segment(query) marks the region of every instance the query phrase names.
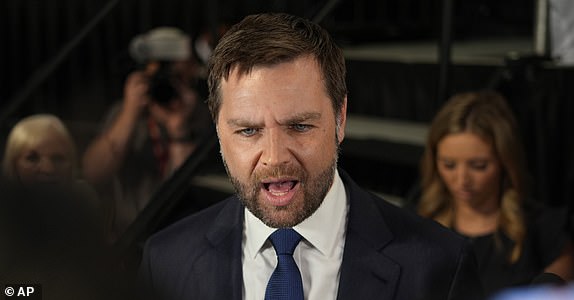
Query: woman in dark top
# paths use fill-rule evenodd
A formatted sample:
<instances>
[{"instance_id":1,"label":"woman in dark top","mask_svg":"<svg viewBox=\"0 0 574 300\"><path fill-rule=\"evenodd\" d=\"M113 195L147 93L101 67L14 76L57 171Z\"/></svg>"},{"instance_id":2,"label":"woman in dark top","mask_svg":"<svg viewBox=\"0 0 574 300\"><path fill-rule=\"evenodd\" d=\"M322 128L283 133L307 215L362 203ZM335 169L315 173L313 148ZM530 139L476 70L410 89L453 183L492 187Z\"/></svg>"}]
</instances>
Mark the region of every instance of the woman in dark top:
<instances>
[{"instance_id":1,"label":"woman in dark top","mask_svg":"<svg viewBox=\"0 0 574 300\"><path fill-rule=\"evenodd\" d=\"M507 287L529 284L542 273L553 273L565 280L572 280L574 260L572 244L564 229L565 215L525 203L526 193L524 156L515 119L504 98L495 92L480 92L458 94L448 101L432 122L421 166L422 176L422 194L417 209L418 213L434 220L469 238L475 249L485 291L489 295Z\"/></svg>"},{"instance_id":2,"label":"woman in dark top","mask_svg":"<svg viewBox=\"0 0 574 300\"><path fill-rule=\"evenodd\" d=\"M553 271L545 269L561 256L563 249L568 246L569 238L563 228L565 224L566 217L563 211L538 208L539 213L526 216L526 232L520 257L513 263L508 260L508 255L512 250L514 243L504 232L499 231L476 236L459 233L468 237L472 244L479 264L479 270L485 292L492 293L511 286L524 285L529 285L545 272L561 273L559 277L569 277L568 273Z\"/></svg>"}]
</instances>

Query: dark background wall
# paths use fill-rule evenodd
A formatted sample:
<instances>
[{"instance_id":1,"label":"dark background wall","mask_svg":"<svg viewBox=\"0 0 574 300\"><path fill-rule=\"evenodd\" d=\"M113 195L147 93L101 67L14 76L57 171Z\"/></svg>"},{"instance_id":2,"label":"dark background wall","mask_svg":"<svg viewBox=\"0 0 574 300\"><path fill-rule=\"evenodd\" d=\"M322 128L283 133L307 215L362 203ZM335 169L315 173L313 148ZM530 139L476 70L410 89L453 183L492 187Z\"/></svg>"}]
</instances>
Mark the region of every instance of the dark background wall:
<instances>
[{"instance_id":1,"label":"dark background wall","mask_svg":"<svg viewBox=\"0 0 574 300\"><path fill-rule=\"evenodd\" d=\"M304 1L275 0L271 1L230 1L167 0L163 1L143 0L85 0L81 1L67 0L5 0L0 2L0 35L2 39L0 50L0 102L4 105L22 89L37 70L61 52L66 43L79 36L83 27L108 5L112 4L111 10L88 32L39 87L33 90L20 109L9 115L14 116L40 110L48 110L72 120L98 120L103 108L121 94L122 81L132 64L125 50L131 38L154 27L164 25L180 27L194 36L216 24L233 23L248 13L267 11L282 11L308 17L315 16L327 1L314 0ZM334 10L323 19L322 23L338 40L342 45L403 40L436 39L440 24L440 1L399 0L340 0ZM532 28L532 1L509 1L470 0L456 2L456 36L461 39L487 35L529 35Z\"/></svg>"}]
</instances>

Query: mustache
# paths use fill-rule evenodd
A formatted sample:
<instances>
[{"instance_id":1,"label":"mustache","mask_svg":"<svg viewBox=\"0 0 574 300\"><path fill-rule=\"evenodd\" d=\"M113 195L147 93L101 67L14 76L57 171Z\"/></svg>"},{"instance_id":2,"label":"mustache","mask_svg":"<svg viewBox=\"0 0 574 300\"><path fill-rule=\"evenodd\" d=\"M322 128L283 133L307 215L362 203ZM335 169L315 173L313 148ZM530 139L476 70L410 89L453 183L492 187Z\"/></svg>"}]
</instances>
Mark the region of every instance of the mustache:
<instances>
[{"instance_id":1,"label":"mustache","mask_svg":"<svg viewBox=\"0 0 574 300\"><path fill-rule=\"evenodd\" d=\"M251 179L255 182L259 182L265 179L272 178L290 177L294 177L301 181L306 181L306 174L302 169L295 166L289 165L283 165L281 166L273 167L260 170L254 173Z\"/></svg>"}]
</instances>

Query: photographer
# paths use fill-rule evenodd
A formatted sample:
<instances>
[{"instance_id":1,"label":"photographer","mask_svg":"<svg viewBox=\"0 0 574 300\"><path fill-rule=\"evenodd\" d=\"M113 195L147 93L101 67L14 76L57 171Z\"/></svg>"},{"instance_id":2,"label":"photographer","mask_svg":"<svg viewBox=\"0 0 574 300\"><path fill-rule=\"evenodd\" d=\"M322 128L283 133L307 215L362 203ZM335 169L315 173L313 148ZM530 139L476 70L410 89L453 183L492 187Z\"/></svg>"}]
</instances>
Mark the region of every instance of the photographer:
<instances>
[{"instance_id":1,"label":"photographer","mask_svg":"<svg viewBox=\"0 0 574 300\"><path fill-rule=\"evenodd\" d=\"M100 194L101 199L109 202L111 218L111 239L118 237L136 217L147 204L154 191L166 179L181 165L194 150L198 142L211 124L208 111L196 90L197 74L197 65L192 57L189 37L176 28L161 27L134 38L130 44L130 54L141 66L138 70L130 73L125 82L123 100L112 108L104 124L104 128L101 133L88 147L83 157L83 171L85 179L93 184Z\"/></svg>"}]
</instances>

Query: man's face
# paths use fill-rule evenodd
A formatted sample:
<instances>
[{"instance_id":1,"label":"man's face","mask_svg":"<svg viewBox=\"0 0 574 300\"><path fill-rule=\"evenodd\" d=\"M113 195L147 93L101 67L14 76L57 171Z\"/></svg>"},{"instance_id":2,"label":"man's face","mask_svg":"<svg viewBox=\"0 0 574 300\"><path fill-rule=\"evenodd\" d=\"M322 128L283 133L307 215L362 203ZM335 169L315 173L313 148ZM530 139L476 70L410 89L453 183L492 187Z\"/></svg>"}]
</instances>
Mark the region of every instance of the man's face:
<instances>
[{"instance_id":1,"label":"man's face","mask_svg":"<svg viewBox=\"0 0 574 300\"><path fill-rule=\"evenodd\" d=\"M332 184L336 166L338 145L342 141L344 134L346 102L339 117L341 123L337 126L332 104L326 92L318 65L314 59L305 56L289 62L267 67L256 67L248 74L240 76L236 69L232 70L228 80L222 80L221 87L222 104L216 121L221 150L228 173L241 199L249 210L270 227L292 227L304 220L316 211Z\"/></svg>"}]
</instances>

